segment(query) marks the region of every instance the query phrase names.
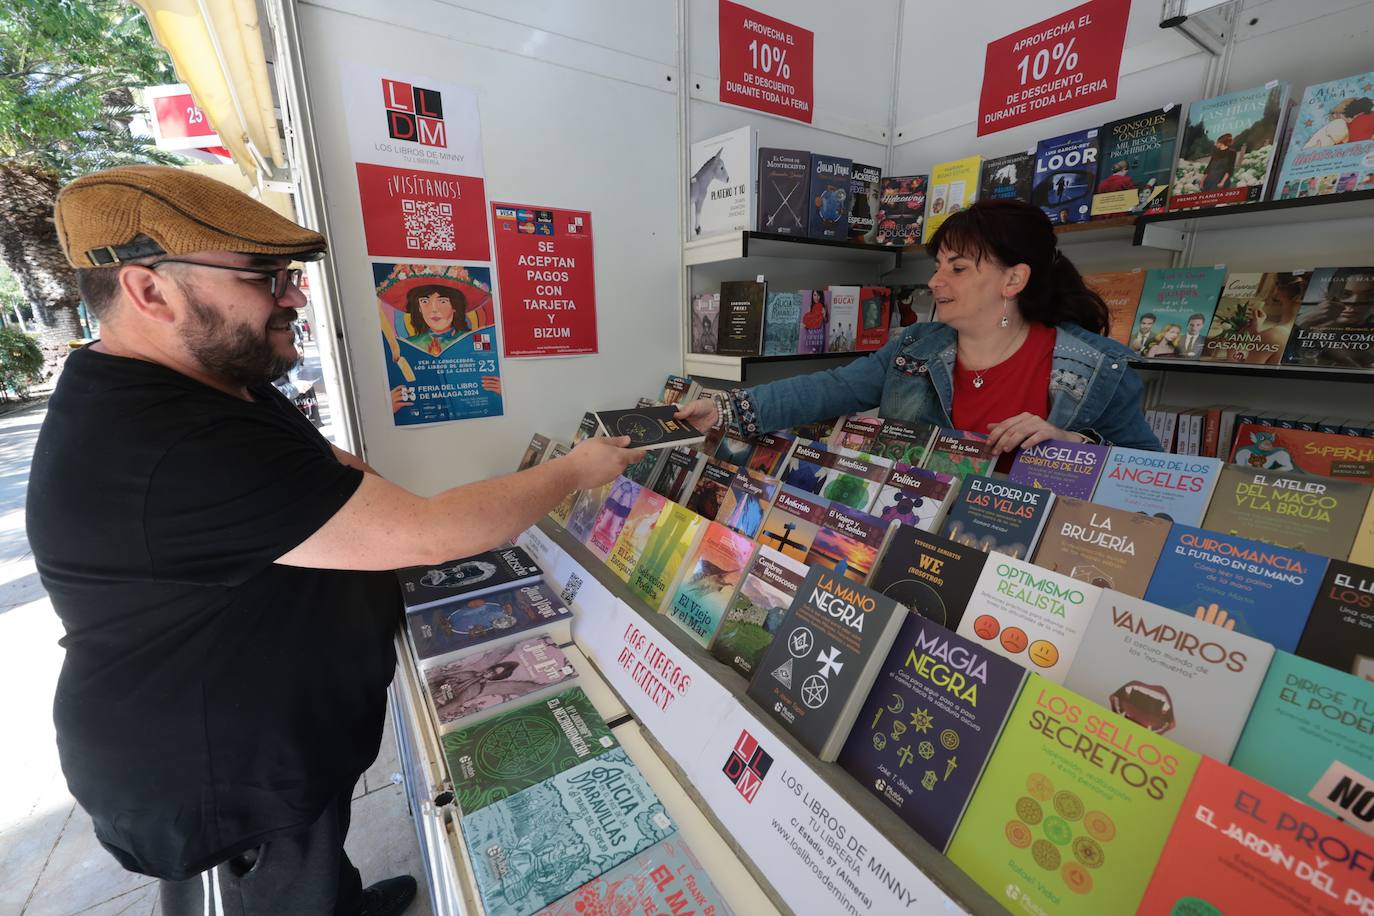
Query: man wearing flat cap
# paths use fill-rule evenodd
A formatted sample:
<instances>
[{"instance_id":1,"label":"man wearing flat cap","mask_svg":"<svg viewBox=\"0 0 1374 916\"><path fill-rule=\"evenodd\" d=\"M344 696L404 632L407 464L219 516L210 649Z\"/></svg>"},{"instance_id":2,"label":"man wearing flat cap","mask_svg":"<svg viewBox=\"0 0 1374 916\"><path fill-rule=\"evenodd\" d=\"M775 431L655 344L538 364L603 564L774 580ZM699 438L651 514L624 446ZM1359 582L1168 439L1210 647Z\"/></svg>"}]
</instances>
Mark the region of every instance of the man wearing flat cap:
<instances>
[{"instance_id":1,"label":"man wearing flat cap","mask_svg":"<svg viewBox=\"0 0 1374 916\"><path fill-rule=\"evenodd\" d=\"M304 302L293 263L323 256L326 240L224 184L178 169L136 165L85 176L66 186L57 199L54 220L86 305L101 321L102 339L70 355L55 391L35 451L28 493L28 532L39 572L67 634L53 712L62 766L72 793L93 819L98 839L126 868L160 878L164 914L386 914L402 912L416 892L412 877L392 878L365 890L343 850L353 786L378 752L402 606L393 568L472 554L506 543L577 489L607 483L642 454L622 448L626 440L590 439L563 458L514 474L421 498L379 477L358 458L331 445L270 382L299 360L291 324Z\"/></svg>"}]
</instances>

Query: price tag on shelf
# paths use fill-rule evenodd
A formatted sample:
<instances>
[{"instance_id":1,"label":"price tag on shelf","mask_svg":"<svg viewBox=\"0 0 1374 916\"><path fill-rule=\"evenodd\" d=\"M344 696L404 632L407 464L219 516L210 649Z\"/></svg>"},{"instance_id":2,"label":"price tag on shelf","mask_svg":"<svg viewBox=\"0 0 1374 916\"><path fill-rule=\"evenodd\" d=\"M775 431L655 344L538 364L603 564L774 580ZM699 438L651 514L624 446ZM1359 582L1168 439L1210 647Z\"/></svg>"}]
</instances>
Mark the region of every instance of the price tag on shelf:
<instances>
[{"instance_id":1,"label":"price tag on shelf","mask_svg":"<svg viewBox=\"0 0 1374 916\"><path fill-rule=\"evenodd\" d=\"M977 130L978 137L1114 99L1130 8L1130 0L1093 0L987 44Z\"/></svg>"},{"instance_id":2,"label":"price tag on shelf","mask_svg":"<svg viewBox=\"0 0 1374 916\"><path fill-rule=\"evenodd\" d=\"M728 0L719 0L719 101L811 124L813 107L814 35L812 31L758 12Z\"/></svg>"}]
</instances>

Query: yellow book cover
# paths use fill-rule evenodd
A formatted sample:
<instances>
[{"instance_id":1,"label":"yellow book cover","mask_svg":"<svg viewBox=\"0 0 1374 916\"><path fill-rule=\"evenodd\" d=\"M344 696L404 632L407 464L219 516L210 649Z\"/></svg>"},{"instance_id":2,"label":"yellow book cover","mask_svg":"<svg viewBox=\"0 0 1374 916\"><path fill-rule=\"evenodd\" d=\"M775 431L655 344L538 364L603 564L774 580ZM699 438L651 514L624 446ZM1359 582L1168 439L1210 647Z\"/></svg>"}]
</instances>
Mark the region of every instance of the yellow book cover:
<instances>
[{"instance_id":1,"label":"yellow book cover","mask_svg":"<svg viewBox=\"0 0 1374 916\"><path fill-rule=\"evenodd\" d=\"M1350 562L1369 567L1374 567L1374 496L1372 496L1366 509L1349 556Z\"/></svg>"},{"instance_id":2,"label":"yellow book cover","mask_svg":"<svg viewBox=\"0 0 1374 916\"><path fill-rule=\"evenodd\" d=\"M927 207L922 242L927 242L948 216L971 205L978 198L979 180L982 156L975 155L939 164L932 169L927 197Z\"/></svg>"},{"instance_id":3,"label":"yellow book cover","mask_svg":"<svg viewBox=\"0 0 1374 916\"><path fill-rule=\"evenodd\" d=\"M692 551L705 528L707 520L681 505L667 502L653 525L638 563L628 582L629 587L656 610L661 609L677 580L677 575L687 556Z\"/></svg>"}]
</instances>

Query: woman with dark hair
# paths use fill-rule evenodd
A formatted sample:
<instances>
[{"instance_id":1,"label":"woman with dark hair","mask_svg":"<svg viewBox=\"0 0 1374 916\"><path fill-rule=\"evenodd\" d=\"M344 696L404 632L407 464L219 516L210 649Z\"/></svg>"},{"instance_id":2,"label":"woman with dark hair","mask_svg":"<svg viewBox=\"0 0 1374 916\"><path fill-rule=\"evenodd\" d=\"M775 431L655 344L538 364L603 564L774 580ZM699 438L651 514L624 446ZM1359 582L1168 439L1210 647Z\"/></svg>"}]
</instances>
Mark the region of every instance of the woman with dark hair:
<instances>
[{"instance_id":1,"label":"woman with dark hair","mask_svg":"<svg viewBox=\"0 0 1374 916\"><path fill-rule=\"evenodd\" d=\"M465 295L456 285L433 283L416 286L408 291L406 297L406 313L414 333L406 338L408 342L436 357L471 329L466 317L467 301Z\"/></svg>"},{"instance_id":2,"label":"woman with dark hair","mask_svg":"<svg viewBox=\"0 0 1374 916\"><path fill-rule=\"evenodd\" d=\"M677 415L703 430L722 416L743 435L754 435L877 407L884 418L934 424L989 434L993 449L1009 464L1011 453L1049 439L1103 443L1156 450L1161 447L1141 413L1142 383L1130 367L1131 351L1102 335L1108 328L1108 311L1101 297L1086 287L1077 269L1059 252L1050 220L1039 208L1017 200L987 200L947 218L926 246L937 268L929 283L936 305L936 321L905 327L880 350L840 368L782 380L683 406Z\"/></svg>"}]
</instances>

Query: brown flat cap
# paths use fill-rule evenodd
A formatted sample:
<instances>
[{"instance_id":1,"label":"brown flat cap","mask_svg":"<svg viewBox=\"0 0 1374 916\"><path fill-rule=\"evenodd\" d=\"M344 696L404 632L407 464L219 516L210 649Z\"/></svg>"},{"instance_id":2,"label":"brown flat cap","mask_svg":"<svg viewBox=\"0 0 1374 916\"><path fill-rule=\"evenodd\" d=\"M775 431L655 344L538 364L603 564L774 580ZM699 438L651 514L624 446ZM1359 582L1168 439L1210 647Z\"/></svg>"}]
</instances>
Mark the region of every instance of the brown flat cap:
<instances>
[{"instance_id":1,"label":"brown flat cap","mask_svg":"<svg viewBox=\"0 0 1374 916\"><path fill-rule=\"evenodd\" d=\"M113 267L124 261L161 254L178 255L204 251L221 251L288 256L297 260L315 260L323 254L327 246L323 236L288 220L260 202L223 183L196 173L171 167L147 165L119 167L87 175L70 182L59 192L54 210L54 219L65 255L74 268ZM156 244L135 240L142 235Z\"/></svg>"}]
</instances>

